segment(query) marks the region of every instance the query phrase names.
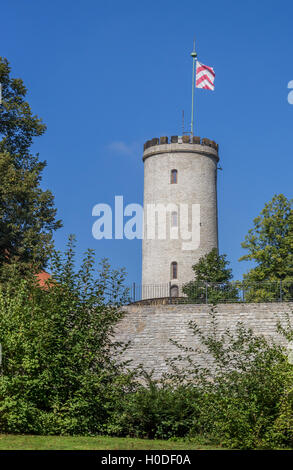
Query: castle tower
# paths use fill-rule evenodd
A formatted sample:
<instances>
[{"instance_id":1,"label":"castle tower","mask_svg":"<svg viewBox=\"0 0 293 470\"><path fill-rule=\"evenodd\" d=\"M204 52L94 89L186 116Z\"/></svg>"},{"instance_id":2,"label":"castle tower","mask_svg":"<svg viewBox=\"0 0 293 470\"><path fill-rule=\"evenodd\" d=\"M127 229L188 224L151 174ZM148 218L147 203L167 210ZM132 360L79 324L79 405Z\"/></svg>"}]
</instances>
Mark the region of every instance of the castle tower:
<instances>
[{"instance_id":1,"label":"castle tower","mask_svg":"<svg viewBox=\"0 0 293 470\"><path fill-rule=\"evenodd\" d=\"M168 296L167 292L171 289L170 295L175 296L181 295L181 286L194 278L192 267L201 257L209 252L218 245L217 200L217 181L218 145L213 141L185 135L184 137L172 136L170 144L167 137L155 138L145 143L143 156L144 168L144 229L142 271L143 298L159 297ZM154 213L155 208L168 207L166 218L166 238L161 240L158 231L158 219L162 221L163 213L157 212L155 238L153 225L154 221L149 215ZM181 233L183 212L183 205L188 206L188 229L190 234L197 222L197 229L194 233L196 239L193 244Z\"/></svg>"}]
</instances>

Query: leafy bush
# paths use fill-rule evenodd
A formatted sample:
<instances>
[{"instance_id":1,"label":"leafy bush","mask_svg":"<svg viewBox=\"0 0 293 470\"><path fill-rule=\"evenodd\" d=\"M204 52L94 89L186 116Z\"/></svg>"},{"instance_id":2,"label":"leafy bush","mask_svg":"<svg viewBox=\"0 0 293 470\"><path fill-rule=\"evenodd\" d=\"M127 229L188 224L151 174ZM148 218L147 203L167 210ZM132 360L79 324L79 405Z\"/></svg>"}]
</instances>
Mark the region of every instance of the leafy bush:
<instances>
[{"instance_id":1,"label":"leafy bush","mask_svg":"<svg viewBox=\"0 0 293 470\"><path fill-rule=\"evenodd\" d=\"M159 384L150 377L146 375L147 380L147 385L137 385L136 391L125 395L124 399L120 404L120 409L113 415L112 422L112 426L109 432L122 436L162 439L167 439L177 437L183 437L188 434L194 418L194 402L198 399L196 389L184 386L177 388L164 384Z\"/></svg>"},{"instance_id":2,"label":"leafy bush","mask_svg":"<svg viewBox=\"0 0 293 470\"><path fill-rule=\"evenodd\" d=\"M53 277L44 288L40 288L33 278L20 281L15 279L0 289L0 341L2 345L3 357L0 373L0 432L12 432L50 434L85 434L101 432L110 412L129 385L128 376L123 374L123 363L118 363L117 358L124 348L121 344L113 342L114 325L122 318L121 304L125 302L125 293L122 287L124 273L111 270L105 259L101 264L99 276L94 276L94 256L92 251L88 251L79 272L74 271L74 245L72 239L64 258L57 252L52 261Z\"/></svg>"},{"instance_id":3,"label":"leafy bush","mask_svg":"<svg viewBox=\"0 0 293 470\"><path fill-rule=\"evenodd\" d=\"M215 310L213 307L210 313L211 319L211 332L205 333L194 323L190 324L194 334L199 337L203 353L207 359L205 368L197 362L198 350L187 351L185 356L181 354L170 363L177 366L174 373L168 377L175 383L179 383L185 380L191 388L196 387L198 398L195 404L196 418L189 434L191 436L201 434L231 448L256 448L261 446L266 447L274 445L293 447L292 432L292 408L293 366L289 363L285 349L262 336L255 335L251 329L245 328L240 321L233 333L227 328L223 333L219 332ZM288 315L288 323L287 328L283 328L278 323L278 330L290 340L293 334ZM179 371L178 362L188 361L188 366ZM183 346L177 345L183 350Z\"/></svg>"},{"instance_id":4,"label":"leafy bush","mask_svg":"<svg viewBox=\"0 0 293 470\"><path fill-rule=\"evenodd\" d=\"M200 258L196 264L192 266L196 278L183 286L183 292L188 298L188 302L197 303L203 303L208 301L209 303L228 302L239 301L237 286L231 282L232 276L232 270L228 268L229 262L226 255L219 255L218 250L215 248L208 253Z\"/></svg>"}]
</instances>

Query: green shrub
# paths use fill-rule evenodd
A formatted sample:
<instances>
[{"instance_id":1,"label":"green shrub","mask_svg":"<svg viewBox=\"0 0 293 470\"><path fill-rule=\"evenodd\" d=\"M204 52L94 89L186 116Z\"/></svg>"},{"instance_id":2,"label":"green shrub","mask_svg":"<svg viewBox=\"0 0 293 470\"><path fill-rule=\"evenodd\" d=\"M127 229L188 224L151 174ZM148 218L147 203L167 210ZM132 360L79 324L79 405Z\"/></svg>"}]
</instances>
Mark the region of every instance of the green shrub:
<instances>
[{"instance_id":1,"label":"green shrub","mask_svg":"<svg viewBox=\"0 0 293 470\"><path fill-rule=\"evenodd\" d=\"M121 409L113 415L111 433L122 436L162 439L167 439L177 437L184 437L188 435L195 416L194 403L197 398L197 392L194 388L181 386L183 387L175 388L170 386L158 384L148 376L148 384L144 386L139 384L136 391L125 395L123 402L121 402Z\"/></svg>"},{"instance_id":2,"label":"green shrub","mask_svg":"<svg viewBox=\"0 0 293 470\"><path fill-rule=\"evenodd\" d=\"M86 434L100 432L111 411L129 385L128 375L123 374L123 363L117 364L117 354L124 349L121 344L113 342L113 330L115 325L122 317L121 305L124 301L125 295L122 286L124 273L111 270L107 262L103 260L98 277L94 276L94 259L92 251L88 252L79 271L75 273L73 243L72 239L64 259L58 252L52 261L53 277L45 288L40 288L33 279L25 279L20 282L13 279L0 289L0 341L2 345L3 359L0 371L0 432L9 432L49 434Z\"/></svg>"},{"instance_id":3,"label":"green shrub","mask_svg":"<svg viewBox=\"0 0 293 470\"><path fill-rule=\"evenodd\" d=\"M186 354L182 354L170 362L174 369L174 374L169 374L168 379L176 386L184 380L187 384L186 389L195 387L198 394L194 403L195 411L193 425L190 430L189 436L196 436L200 434L228 447L245 449L271 446L292 447L292 415L293 366L288 361L286 349L263 337L255 335L251 329L246 328L239 321L234 332L227 329L223 332L219 331L215 309L210 312L211 328L209 332L204 332L194 323L190 324L194 334L199 338L201 349L207 360L204 368L197 362L198 350L187 349L178 344L181 350L185 350ZM279 332L284 334L289 341L292 337L292 327L288 318L287 328L278 326ZM188 365L184 367L186 360ZM181 363L181 369L177 366ZM213 363L209 361L212 357Z\"/></svg>"}]
</instances>

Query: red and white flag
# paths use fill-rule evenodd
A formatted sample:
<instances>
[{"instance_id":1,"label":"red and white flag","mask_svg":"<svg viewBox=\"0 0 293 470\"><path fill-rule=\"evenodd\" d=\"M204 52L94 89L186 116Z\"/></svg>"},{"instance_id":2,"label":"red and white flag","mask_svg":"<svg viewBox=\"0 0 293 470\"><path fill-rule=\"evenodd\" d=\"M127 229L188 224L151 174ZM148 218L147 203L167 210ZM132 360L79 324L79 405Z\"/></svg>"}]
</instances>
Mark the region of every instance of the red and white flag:
<instances>
[{"instance_id":1,"label":"red and white flag","mask_svg":"<svg viewBox=\"0 0 293 470\"><path fill-rule=\"evenodd\" d=\"M210 90L214 90L214 85L215 73L213 68L205 65L197 61L196 64L196 87Z\"/></svg>"}]
</instances>

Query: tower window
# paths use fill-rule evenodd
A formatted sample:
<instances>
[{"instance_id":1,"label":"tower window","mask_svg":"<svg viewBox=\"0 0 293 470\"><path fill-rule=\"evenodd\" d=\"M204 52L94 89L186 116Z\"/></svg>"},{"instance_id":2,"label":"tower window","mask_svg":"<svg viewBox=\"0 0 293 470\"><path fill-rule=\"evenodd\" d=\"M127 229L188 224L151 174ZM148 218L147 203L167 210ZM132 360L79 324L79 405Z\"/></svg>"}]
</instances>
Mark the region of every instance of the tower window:
<instances>
[{"instance_id":1,"label":"tower window","mask_svg":"<svg viewBox=\"0 0 293 470\"><path fill-rule=\"evenodd\" d=\"M177 262L172 262L171 265L171 279L177 279L178 275L178 266Z\"/></svg>"},{"instance_id":2,"label":"tower window","mask_svg":"<svg viewBox=\"0 0 293 470\"><path fill-rule=\"evenodd\" d=\"M171 170L171 184L177 184L178 177L178 173L176 169L172 169L174 170Z\"/></svg>"},{"instance_id":3,"label":"tower window","mask_svg":"<svg viewBox=\"0 0 293 470\"><path fill-rule=\"evenodd\" d=\"M172 212L171 215L171 227L177 227L178 225L178 216L177 212Z\"/></svg>"}]
</instances>

